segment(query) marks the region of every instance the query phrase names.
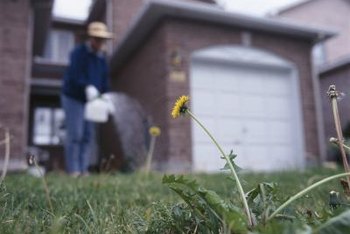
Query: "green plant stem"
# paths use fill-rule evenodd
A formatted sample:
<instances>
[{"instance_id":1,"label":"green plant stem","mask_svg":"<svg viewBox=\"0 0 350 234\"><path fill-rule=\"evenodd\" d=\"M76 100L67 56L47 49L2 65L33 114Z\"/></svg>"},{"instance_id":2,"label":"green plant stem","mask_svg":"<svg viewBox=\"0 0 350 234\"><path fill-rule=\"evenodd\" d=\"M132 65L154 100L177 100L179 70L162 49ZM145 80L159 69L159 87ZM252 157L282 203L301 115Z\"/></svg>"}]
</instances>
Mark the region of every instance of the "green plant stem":
<instances>
[{"instance_id":1,"label":"green plant stem","mask_svg":"<svg viewBox=\"0 0 350 234\"><path fill-rule=\"evenodd\" d=\"M150 174L149 173L151 169L151 165L154 149L155 144L156 140L156 137L155 136L151 136L151 138L150 147L147 155L146 166L145 168L146 174Z\"/></svg>"},{"instance_id":2,"label":"green plant stem","mask_svg":"<svg viewBox=\"0 0 350 234\"><path fill-rule=\"evenodd\" d=\"M38 171L39 171L40 175L42 178L43 183L45 191L46 198L50 209L52 214L54 214L53 208L50 196L50 194L46 179L44 173L43 175L36 161L36 159L33 159L34 163L35 166Z\"/></svg>"},{"instance_id":3,"label":"green plant stem","mask_svg":"<svg viewBox=\"0 0 350 234\"><path fill-rule=\"evenodd\" d=\"M261 182L259 185L261 193L262 200L263 204L264 211L262 216L263 218L264 223L265 223L268 217L269 210L267 205L266 196L264 185Z\"/></svg>"},{"instance_id":4,"label":"green plant stem","mask_svg":"<svg viewBox=\"0 0 350 234\"><path fill-rule=\"evenodd\" d=\"M8 129L6 129L5 132L5 139L1 142L4 142L5 146L5 152L4 161L3 165L2 172L0 179L0 185L3 182L6 176L10 155L10 143L11 145L10 138L10 134Z\"/></svg>"},{"instance_id":5,"label":"green plant stem","mask_svg":"<svg viewBox=\"0 0 350 234\"><path fill-rule=\"evenodd\" d=\"M344 147L345 148L349 151L350 151L350 147L343 143L342 143Z\"/></svg>"},{"instance_id":6,"label":"green plant stem","mask_svg":"<svg viewBox=\"0 0 350 234\"><path fill-rule=\"evenodd\" d=\"M187 112L191 117L205 132L210 138L216 146L228 164L233 175L236 181L238 189L242 199L244 207L248 219L249 225L252 227L254 224L251 215L247 200L246 199L244 191L238 176L231 161L227 155L224 152L221 147L216 140L206 128L195 116L188 108L187 111Z\"/></svg>"},{"instance_id":7,"label":"green plant stem","mask_svg":"<svg viewBox=\"0 0 350 234\"><path fill-rule=\"evenodd\" d=\"M311 190L329 181L337 178L346 176L350 176L350 173L342 173L332 176L328 177L322 180L317 182L306 188L302 190L293 196L291 197L274 211L268 218L267 220L269 220L276 216L276 215L291 203L299 198L310 191Z\"/></svg>"}]
</instances>

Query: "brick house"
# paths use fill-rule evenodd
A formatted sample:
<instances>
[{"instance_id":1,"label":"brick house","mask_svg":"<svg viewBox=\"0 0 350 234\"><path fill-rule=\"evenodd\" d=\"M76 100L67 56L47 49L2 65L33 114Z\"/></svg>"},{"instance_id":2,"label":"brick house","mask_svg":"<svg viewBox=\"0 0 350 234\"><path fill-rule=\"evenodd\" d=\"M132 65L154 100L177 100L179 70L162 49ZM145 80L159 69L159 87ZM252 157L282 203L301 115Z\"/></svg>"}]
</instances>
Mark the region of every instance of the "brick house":
<instances>
[{"instance_id":1,"label":"brick house","mask_svg":"<svg viewBox=\"0 0 350 234\"><path fill-rule=\"evenodd\" d=\"M210 0L154 0L150 1L134 0L95 0L88 22L95 20L105 21L115 34L115 39L108 44L109 51L114 51L111 57L111 74L113 90L126 94L138 101L152 121L163 129L156 146L154 167L160 170L185 171L216 171L223 165L217 160L218 154L199 128L188 118L171 119L170 111L178 95L189 94L191 98L191 109L210 129L227 152L232 148L238 155L238 164L244 168L262 170L275 170L300 167L323 160L321 147L322 131L319 118L320 107L315 96L318 92L318 84L313 75L310 56L312 46L333 36L329 31L287 23L275 20L257 18L225 12ZM0 1L0 9L3 35L0 39L1 51L0 92L8 98L1 98L0 124L9 127L14 138L11 147L11 168L25 168L24 155L28 146L35 146L49 152L54 159L51 168L61 167L62 149L59 136L59 124L62 120L59 102L60 77L67 62L52 54L50 50L62 52L70 50L66 44L62 47L52 46L61 41L52 38L69 38L62 41L72 41L72 32L84 28L83 23L54 19L52 25L50 16L52 1L35 0L31 1L17 0ZM118 147L103 146L114 154ZM114 137L107 142L111 145L118 145ZM10 14L19 10L22 14ZM0 161L4 158L1 152Z\"/></svg>"},{"instance_id":2,"label":"brick house","mask_svg":"<svg viewBox=\"0 0 350 234\"><path fill-rule=\"evenodd\" d=\"M115 34L115 49L111 59L111 74L113 89L127 94L139 101L154 123L162 127L162 133L155 151L155 167L162 170L187 171L216 171L223 165L218 159L218 153L202 132L189 118L171 119L170 112L177 97L184 94L189 94L191 98L191 109L207 126L223 145L227 153L231 149L238 154L237 161L244 168L262 170L279 170L289 168L298 168L321 160L323 153L320 143L322 136L321 123L319 118L320 106L315 95L319 93L316 77L312 75L311 52L312 46L332 36L329 31L282 22L277 20L257 18L225 12L212 2L209 4L202 1L166 1L116 0L112 1L96 0L89 20L105 20Z\"/></svg>"},{"instance_id":3,"label":"brick house","mask_svg":"<svg viewBox=\"0 0 350 234\"><path fill-rule=\"evenodd\" d=\"M335 84L339 91L343 91L347 96L339 103L342 125L343 129L349 127L350 121L349 95L350 85L349 79L350 77L350 26L349 22L350 6L350 1L344 0L334 0L330 1L324 0L310 0L295 5L291 7L282 10L275 16L280 19L289 20L294 22L331 28L337 31L337 35L330 39L315 46L313 59L318 73L320 84L320 94L322 102L323 119L325 132L325 137L322 144L327 145L330 137L336 136L333 117L329 101L326 95L326 92L331 84Z\"/></svg>"},{"instance_id":4,"label":"brick house","mask_svg":"<svg viewBox=\"0 0 350 234\"><path fill-rule=\"evenodd\" d=\"M43 51L48 28L50 23L52 5L53 1L49 0L34 0L30 1L24 0L15 1L9 0L2 0L0 3L0 28L1 32L0 43L0 95L1 93L0 104L1 108L0 113L0 126L9 128L12 137L11 148L11 159L9 165L9 169L18 169L26 167L24 155L27 147L28 131L29 96L30 88L32 54L41 54ZM0 145L0 164L2 167L4 158L4 145ZM3 130L2 128L0 134L0 139L3 139Z\"/></svg>"},{"instance_id":5,"label":"brick house","mask_svg":"<svg viewBox=\"0 0 350 234\"><path fill-rule=\"evenodd\" d=\"M48 29L47 38L42 55L34 55L32 62L31 77L30 84L28 142L28 146L38 154L42 154L42 161L47 161L47 169L60 169L64 168L63 149L64 125L63 123L64 115L60 102L60 95L62 83L62 78L66 67L68 63L69 55L74 46L84 40L85 35L85 22L83 21L69 19L56 17L52 17L51 23Z\"/></svg>"},{"instance_id":6,"label":"brick house","mask_svg":"<svg viewBox=\"0 0 350 234\"><path fill-rule=\"evenodd\" d=\"M34 0L30 1L22 0L15 1L9 0L2 0L0 4L1 37L0 42L0 92L3 96L0 100L1 109L0 114L0 126L9 128L12 137L9 169L14 170L26 168L25 155L29 150L51 158L47 169L62 168L63 160L63 149L60 137L60 126L63 117L59 97L62 76L67 63L68 55L76 43L82 40L84 36L81 32L86 30L83 22L58 18L52 18L51 13L53 5L53 0ZM1 171L4 158L4 145L0 145L0 165ZM1 129L0 139L3 139L3 129Z\"/></svg>"},{"instance_id":7,"label":"brick house","mask_svg":"<svg viewBox=\"0 0 350 234\"><path fill-rule=\"evenodd\" d=\"M350 53L350 26L348 18L350 11L350 2L347 0L334 0L330 1L326 0L306 0L293 5L278 12L275 17L279 19L293 21L294 23L305 24L312 26L327 28L337 31L337 35L331 39L321 43L319 43L315 49L317 63L318 65L331 64L345 57L348 57Z\"/></svg>"}]
</instances>

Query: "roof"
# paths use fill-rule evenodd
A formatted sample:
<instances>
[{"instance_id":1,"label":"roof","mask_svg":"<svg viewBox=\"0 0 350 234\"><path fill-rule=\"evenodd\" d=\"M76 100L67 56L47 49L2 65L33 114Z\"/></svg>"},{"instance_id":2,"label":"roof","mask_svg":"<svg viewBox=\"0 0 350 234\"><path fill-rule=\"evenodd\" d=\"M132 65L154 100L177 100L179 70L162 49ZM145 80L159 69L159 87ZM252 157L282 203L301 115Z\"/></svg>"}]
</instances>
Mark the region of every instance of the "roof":
<instances>
[{"instance_id":1,"label":"roof","mask_svg":"<svg viewBox=\"0 0 350 234\"><path fill-rule=\"evenodd\" d=\"M328 64L323 67L319 70L319 74L321 75L327 73L341 68L346 66L350 65L350 56L345 56L347 57L344 57L331 64Z\"/></svg>"},{"instance_id":2,"label":"roof","mask_svg":"<svg viewBox=\"0 0 350 234\"><path fill-rule=\"evenodd\" d=\"M119 68L128 56L143 43L145 39L157 25L158 22L166 17L198 21L231 27L241 27L250 30L256 30L308 40L314 43L327 39L335 35L336 33L327 29L313 28L298 24L287 22L283 22L277 19L273 19L249 16L225 11L215 6L202 3L179 1L169 0L165 2L161 0L150 0L143 8L135 20L118 45L112 57L111 64L111 68L112 72Z\"/></svg>"},{"instance_id":3,"label":"roof","mask_svg":"<svg viewBox=\"0 0 350 234\"><path fill-rule=\"evenodd\" d=\"M70 25L80 26L84 26L86 22L83 20L68 18L55 16L51 18L54 23L60 23Z\"/></svg>"},{"instance_id":4,"label":"roof","mask_svg":"<svg viewBox=\"0 0 350 234\"><path fill-rule=\"evenodd\" d=\"M297 9L304 6L304 5L317 1L315 0L302 0L300 1L295 3L287 6L278 10L272 15L284 15L282 14L290 11L294 11L292 10ZM350 3L350 1L349 0L345 0L345 2Z\"/></svg>"},{"instance_id":5,"label":"roof","mask_svg":"<svg viewBox=\"0 0 350 234\"><path fill-rule=\"evenodd\" d=\"M300 7L303 7L304 5L313 1L316 1L314 0L303 0L301 1L293 3L295 4L287 5L287 6L280 9L275 12L274 15L280 15L286 12L296 9Z\"/></svg>"}]
</instances>

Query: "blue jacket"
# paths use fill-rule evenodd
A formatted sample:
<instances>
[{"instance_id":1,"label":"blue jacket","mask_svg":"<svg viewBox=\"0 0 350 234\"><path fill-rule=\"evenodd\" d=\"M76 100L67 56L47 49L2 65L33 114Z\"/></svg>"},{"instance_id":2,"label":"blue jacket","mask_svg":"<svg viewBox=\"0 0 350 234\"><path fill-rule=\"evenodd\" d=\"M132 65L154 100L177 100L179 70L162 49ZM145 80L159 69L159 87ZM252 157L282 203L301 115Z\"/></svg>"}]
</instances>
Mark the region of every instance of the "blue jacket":
<instances>
[{"instance_id":1,"label":"blue jacket","mask_svg":"<svg viewBox=\"0 0 350 234\"><path fill-rule=\"evenodd\" d=\"M95 53L85 44L81 44L76 47L71 53L70 58L70 63L68 67L65 72L64 78L63 89L62 91L64 95L82 102L86 102L85 89L87 85L94 85L99 91L101 93L107 92L109 88L108 81L108 72L107 63L105 57L101 54Z\"/></svg>"}]
</instances>

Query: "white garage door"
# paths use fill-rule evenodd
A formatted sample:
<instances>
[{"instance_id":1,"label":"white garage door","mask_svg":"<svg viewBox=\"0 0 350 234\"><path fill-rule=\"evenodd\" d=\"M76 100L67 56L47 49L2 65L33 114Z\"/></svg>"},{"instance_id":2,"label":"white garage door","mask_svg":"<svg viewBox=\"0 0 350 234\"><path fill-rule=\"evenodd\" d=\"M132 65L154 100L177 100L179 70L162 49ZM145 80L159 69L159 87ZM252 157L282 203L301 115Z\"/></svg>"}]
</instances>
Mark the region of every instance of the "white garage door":
<instances>
[{"instance_id":1,"label":"white garage door","mask_svg":"<svg viewBox=\"0 0 350 234\"><path fill-rule=\"evenodd\" d=\"M200 119L221 145L225 152L229 153L231 149L237 154L236 163L244 169L261 170L266 171L300 167L303 163L303 156L301 151L300 138L301 127L298 120L300 112L297 103L298 99L294 89L295 85L292 80L291 70L267 68L225 63L197 61L192 63L191 76L191 110ZM220 154L208 137L194 121L192 125L193 167L194 171L217 171L221 169L225 162L219 158Z\"/></svg>"}]
</instances>

